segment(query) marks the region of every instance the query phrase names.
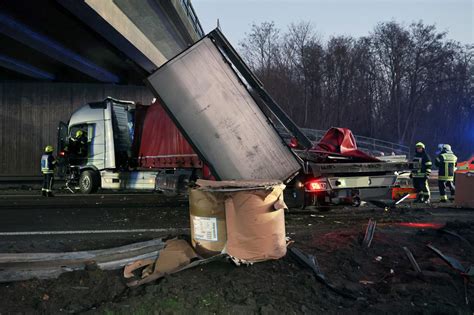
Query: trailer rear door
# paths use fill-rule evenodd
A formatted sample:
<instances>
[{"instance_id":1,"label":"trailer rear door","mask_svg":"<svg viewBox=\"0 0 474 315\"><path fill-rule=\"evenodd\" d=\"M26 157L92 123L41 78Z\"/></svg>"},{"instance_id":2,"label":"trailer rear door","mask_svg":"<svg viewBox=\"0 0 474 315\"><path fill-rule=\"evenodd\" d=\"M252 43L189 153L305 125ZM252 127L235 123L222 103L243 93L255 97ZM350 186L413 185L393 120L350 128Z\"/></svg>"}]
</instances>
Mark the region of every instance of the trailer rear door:
<instances>
[{"instance_id":1,"label":"trailer rear door","mask_svg":"<svg viewBox=\"0 0 474 315\"><path fill-rule=\"evenodd\" d=\"M165 108L198 154L211 168L215 176L220 180L243 179L276 179L285 181L300 170L301 165L299 160L283 141L274 126L260 108L249 91L250 87L229 61L211 38L206 37L171 60L160 68L147 79L156 96L160 98Z\"/></svg>"}]
</instances>

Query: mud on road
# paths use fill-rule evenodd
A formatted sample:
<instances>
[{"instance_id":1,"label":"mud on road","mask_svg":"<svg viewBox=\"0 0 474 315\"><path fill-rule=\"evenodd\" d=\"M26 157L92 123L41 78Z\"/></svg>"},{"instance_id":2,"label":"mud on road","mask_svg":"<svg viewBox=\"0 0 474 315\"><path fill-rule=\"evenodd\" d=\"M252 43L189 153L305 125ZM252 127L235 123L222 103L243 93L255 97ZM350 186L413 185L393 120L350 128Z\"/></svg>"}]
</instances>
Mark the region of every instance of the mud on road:
<instances>
[{"instance_id":1,"label":"mud on road","mask_svg":"<svg viewBox=\"0 0 474 315\"><path fill-rule=\"evenodd\" d=\"M0 284L0 313L82 313L115 313L119 314L142 313L199 313L262 314L285 313L344 313L353 312L376 313L473 313L472 304L466 305L464 279L459 273L451 268L425 245L431 244L446 254L456 258L467 268L474 260L474 214L469 211L452 207L440 208L414 208L405 206L399 209L386 211L376 208L340 209L326 213L314 211L292 211L286 214L287 235L295 241L294 245L305 252L316 256L322 271L329 282L353 298L346 298L330 290L316 279L310 270L301 265L288 255L281 260L259 263L252 266L235 266L229 262L216 262L168 276L161 280L135 289L127 288L120 272L108 272L93 270L67 273L54 280L37 280ZM365 249L361 244L369 218L378 221L371 247ZM403 245L409 248L423 271L423 275L417 275L402 249ZM180 218L187 224L187 207L171 209L177 216L172 222ZM470 303L474 303L474 285L466 283L467 297ZM459 234L464 240L437 228L440 224L450 231Z\"/></svg>"}]
</instances>

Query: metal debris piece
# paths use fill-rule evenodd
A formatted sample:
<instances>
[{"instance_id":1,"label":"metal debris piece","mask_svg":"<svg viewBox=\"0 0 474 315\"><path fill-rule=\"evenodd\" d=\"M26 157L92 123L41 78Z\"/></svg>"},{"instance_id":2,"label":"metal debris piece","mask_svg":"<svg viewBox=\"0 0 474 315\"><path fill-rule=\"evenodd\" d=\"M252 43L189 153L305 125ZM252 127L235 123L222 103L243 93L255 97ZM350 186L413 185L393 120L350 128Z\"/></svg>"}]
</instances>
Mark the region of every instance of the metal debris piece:
<instances>
[{"instance_id":1,"label":"metal debris piece","mask_svg":"<svg viewBox=\"0 0 474 315\"><path fill-rule=\"evenodd\" d=\"M426 246L431 249L433 251L442 259L447 263L454 269L460 272L460 273L463 278L464 283L464 287L465 301L466 305L469 305L468 292L468 288L469 278L470 276L474 276L474 266L472 265L468 268L466 268L456 259L452 257L445 255L440 251L431 245L429 244Z\"/></svg>"},{"instance_id":2,"label":"metal debris piece","mask_svg":"<svg viewBox=\"0 0 474 315\"><path fill-rule=\"evenodd\" d=\"M405 200L410 197L411 194L407 194L405 195L399 199L394 203L394 205L398 205L399 204Z\"/></svg>"},{"instance_id":3,"label":"metal debris piece","mask_svg":"<svg viewBox=\"0 0 474 315\"><path fill-rule=\"evenodd\" d=\"M365 247L369 248L372 242L374 236L376 225L376 221L373 221L370 219L367 226L364 238L362 244Z\"/></svg>"},{"instance_id":4,"label":"metal debris piece","mask_svg":"<svg viewBox=\"0 0 474 315\"><path fill-rule=\"evenodd\" d=\"M474 276L474 265L471 265L467 270L465 274L466 275L471 277Z\"/></svg>"},{"instance_id":5,"label":"metal debris piece","mask_svg":"<svg viewBox=\"0 0 474 315\"><path fill-rule=\"evenodd\" d=\"M310 268L313 272L318 280L325 285L334 292L346 298L355 300L356 298L350 294L345 292L331 284L327 281L324 275L321 271L318 264L315 256L309 255L306 254L299 249L295 247L290 247L289 250L290 254L301 264L305 266Z\"/></svg>"},{"instance_id":6,"label":"metal debris piece","mask_svg":"<svg viewBox=\"0 0 474 315\"><path fill-rule=\"evenodd\" d=\"M465 300L465 304L468 305L469 305L468 292L468 288L469 278L465 276L463 277L464 283L464 288Z\"/></svg>"},{"instance_id":7,"label":"metal debris piece","mask_svg":"<svg viewBox=\"0 0 474 315\"><path fill-rule=\"evenodd\" d=\"M43 279L48 279L57 278L61 273L77 270L85 270L95 265L98 269L105 270L114 270L119 269L132 262L142 259L157 259L160 250L164 247L165 243L160 239L156 239L148 241L107 249L86 251L55 253L0 253L0 282L7 282L27 280L34 278Z\"/></svg>"},{"instance_id":8,"label":"metal debris piece","mask_svg":"<svg viewBox=\"0 0 474 315\"><path fill-rule=\"evenodd\" d=\"M314 266L315 270L321 277L325 279L325 277L321 270L318 262L316 256L312 255L309 255L308 257L312 262L312 263Z\"/></svg>"},{"instance_id":9,"label":"metal debris piece","mask_svg":"<svg viewBox=\"0 0 474 315\"><path fill-rule=\"evenodd\" d=\"M448 256L444 254L439 250L430 244L428 244L427 247L431 249L433 251L443 260L451 266L451 267L460 272L463 274L466 274L467 270L458 260L452 257Z\"/></svg>"},{"instance_id":10,"label":"metal debris piece","mask_svg":"<svg viewBox=\"0 0 474 315\"><path fill-rule=\"evenodd\" d=\"M445 229L440 229L439 231L453 236L459 239L464 242L470 246L472 246L470 242L466 239L457 233L453 231Z\"/></svg>"},{"instance_id":11,"label":"metal debris piece","mask_svg":"<svg viewBox=\"0 0 474 315\"><path fill-rule=\"evenodd\" d=\"M407 247L402 247L406 254L415 271L418 273L422 273L421 268L419 266L412 253Z\"/></svg>"}]
</instances>

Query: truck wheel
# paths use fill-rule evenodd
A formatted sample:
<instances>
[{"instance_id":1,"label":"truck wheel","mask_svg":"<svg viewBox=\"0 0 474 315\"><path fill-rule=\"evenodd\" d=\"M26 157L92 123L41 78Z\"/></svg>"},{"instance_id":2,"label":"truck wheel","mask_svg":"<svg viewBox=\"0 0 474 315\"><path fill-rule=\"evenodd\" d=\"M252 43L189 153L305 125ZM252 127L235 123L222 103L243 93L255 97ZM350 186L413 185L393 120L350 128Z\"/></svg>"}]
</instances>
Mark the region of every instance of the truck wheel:
<instances>
[{"instance_id":1,"label":"truck wheel","mask_svg":"<svg viewBox=\"0 0 474 315\"><path fill-rule=\"evenodd\" d=\"M81 192L85 194L89 194L94 193L98 190L100 178L96 171L87 170L83 172L82 171L79 181L79 187Z\"/></svg>"},{"instance_id":2,"label":"truck wheel","mask_svg":"<svg viewBox=\"0 0 474 315\"><path fill-rule=\"evenodd\" d=\"M316 197L314 193L308 193L304 192L303 197L303 199L300 208L304 210L305 209L309 206L314 206L316 203Z\"/></svg>"}]
</instances>

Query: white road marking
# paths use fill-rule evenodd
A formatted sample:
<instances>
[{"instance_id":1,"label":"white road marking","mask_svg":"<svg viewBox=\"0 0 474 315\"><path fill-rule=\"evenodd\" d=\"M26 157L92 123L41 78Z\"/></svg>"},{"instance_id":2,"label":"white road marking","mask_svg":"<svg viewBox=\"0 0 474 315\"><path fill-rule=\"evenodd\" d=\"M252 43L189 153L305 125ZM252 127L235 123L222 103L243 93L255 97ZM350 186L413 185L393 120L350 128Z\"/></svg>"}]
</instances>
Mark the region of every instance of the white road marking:
<instances>
[{"instance_id":1,"label":"white road marking","mask_svg":"<svg viewBox=\"0 0 474 315\"><path fill-rule=\"evenodd\" d=\"M164 228L162 229L133 229L111 230L93 230L59 231L35 231L13 232L0 232L0 236L18 236L39 235L62 235L85 234L106 234L129 233L147 233L152 232L156 233L177 231L188 230L190 228Z\"/></svg>"}]
</instances>

